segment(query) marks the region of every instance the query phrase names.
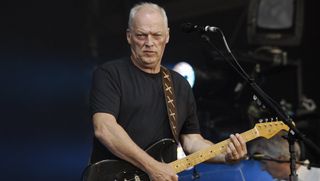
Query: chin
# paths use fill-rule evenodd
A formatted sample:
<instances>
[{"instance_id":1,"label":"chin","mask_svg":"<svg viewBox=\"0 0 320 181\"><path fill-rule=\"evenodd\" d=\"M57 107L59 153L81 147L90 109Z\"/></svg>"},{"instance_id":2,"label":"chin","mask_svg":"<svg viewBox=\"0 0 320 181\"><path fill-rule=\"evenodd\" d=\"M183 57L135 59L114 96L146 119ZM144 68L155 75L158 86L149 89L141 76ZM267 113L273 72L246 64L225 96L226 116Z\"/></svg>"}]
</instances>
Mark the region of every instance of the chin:
<instances>
[{"instance_id":1,"label":"chin","mask_svg":"<svg viewBox=\"0 0 320 181\"><path fill-rule=\"evenodd\" d=\"M159 61L158 60L157 58L145 58L144 57L143 62L146 66L152 66L153 67L157 65Z\"/></svg>"}]
</instances>

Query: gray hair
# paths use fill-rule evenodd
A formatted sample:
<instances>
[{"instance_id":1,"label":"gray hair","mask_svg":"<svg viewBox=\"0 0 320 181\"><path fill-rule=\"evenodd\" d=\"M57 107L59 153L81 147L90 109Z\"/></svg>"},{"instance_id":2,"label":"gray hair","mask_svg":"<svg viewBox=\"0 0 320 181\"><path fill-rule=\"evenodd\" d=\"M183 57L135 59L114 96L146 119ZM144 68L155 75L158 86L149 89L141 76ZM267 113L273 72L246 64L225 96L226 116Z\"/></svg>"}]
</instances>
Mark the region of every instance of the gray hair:
<instances>
[{"instance_id":1,"label":"gray hair","mask_svg":"<svg viewBox=\"0 0 320 181\"><path fill-rule=\"evenodd\" d=\"M278 133L278 134L271 138L270 139L260 138L252 142L250 147L249 150L250 154L258 153L263 154L270 157L275 159L279 159L281 157L286 160L289 160L290 156L289 150L289 146L288 141L284 138L282 137L283 133ZM295 145L296 156L298 160L300 158L301 152L300 148L297 142L296 141Z\"/></svg>"},{"instance_id":2,"label":"gray hair","mask_svg":"<svg viewBox=\"0 0 320 181\"><path fill-rule=\"evenodd\" d=\"M158 5L150 2L141 2L143 3L139 3L133 6L134 7L130 10L128 24L128 28L132 28L133 22L133 20L136 14L141 8L146 7L147 7L154 10L159 11L162 16L164 20L165 25L168 26L168 19L166 13L164 9Z\"/></svg>"}]
</instances>

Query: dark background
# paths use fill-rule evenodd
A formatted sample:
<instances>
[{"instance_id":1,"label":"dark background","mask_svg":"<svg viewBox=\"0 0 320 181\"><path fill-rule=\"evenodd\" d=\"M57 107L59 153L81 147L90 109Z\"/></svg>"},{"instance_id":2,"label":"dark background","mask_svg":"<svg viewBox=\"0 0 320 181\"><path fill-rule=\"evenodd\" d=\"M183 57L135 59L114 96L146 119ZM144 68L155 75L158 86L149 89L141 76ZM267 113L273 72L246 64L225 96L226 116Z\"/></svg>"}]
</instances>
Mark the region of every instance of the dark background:
<instances>
[{"instance_id":1,"label":"dark background","mask_svg":"<svg viewBox=\"0 0 320 181\"><path fill-rule=\"evenodd\" d=\"M131 6L138 1L131 0L113 1L91 0L59 0L31 1L13 0L1 2L0 67L0 78L1 88L0 101L1 105L0 152L0 180L79 180L88 161L91 149L92 131L88 108L88 100L91 81L91 74L95 67L103 62L128 55L128 48L125 37L128 13ZM196 82L195 93L199 108L199 114L204 135L214 141L219 141L231 132L243 131L253 125L248 119L247 110L252 94L247 86L240 95L233 91L236 84L243 80L218 56L213 57L201 40L198 34L185 34L180 31L180 23L191 22L202 25L214 25L222 29L233 51L246 71L251 72L257 62L239 56L252 51L257 47L248 45L246 37L246 18L248 1L240 0L157 0L167 11L171 35L163 63L170 66L180 61L186 61L204 71L210 72L210 81ZM258 81L264 80L264 86L270 95L278 100L284 99L293 104L298 100L296 92L302 93L317 104L320 100L318 82L319 74L317 45L319 41L319 29L316 25L319 16L315 0L307 0L305 4L305 12L302 44L285 49L291 62L301 61L302 75L301 73L302 84L298 88L295 68L286 67L283 69L273 65L262 65L269 71L259 76ZM316 134L319 123L316 111L300 117L294 110L294 116L301 125L302 131L315 141L318 135ZM218 34L213 40L220 42Z\"/></svg>"}]
</instances>

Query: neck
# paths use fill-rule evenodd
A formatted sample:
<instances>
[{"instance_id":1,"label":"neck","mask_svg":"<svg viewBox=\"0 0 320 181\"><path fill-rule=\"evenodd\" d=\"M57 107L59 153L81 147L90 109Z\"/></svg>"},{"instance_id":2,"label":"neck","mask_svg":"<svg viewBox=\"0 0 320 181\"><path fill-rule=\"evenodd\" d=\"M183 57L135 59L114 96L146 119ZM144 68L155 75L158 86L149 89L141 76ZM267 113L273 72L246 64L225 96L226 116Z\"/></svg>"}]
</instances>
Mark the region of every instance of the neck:
<instances>
[{"instance_id":1,"label":"neck","mask_svg":"<svg viewBox=\"0 0 320 181\"><path fill-rule=\"evenodd\" d=\"M144 72L151 74L156 74L160 72L160 67L161 67L160 63L154 66L144 66L140 64L133 60L134 58L131 54L131 60L134 65L138 68Z\"/></svg>"}]
</instances>

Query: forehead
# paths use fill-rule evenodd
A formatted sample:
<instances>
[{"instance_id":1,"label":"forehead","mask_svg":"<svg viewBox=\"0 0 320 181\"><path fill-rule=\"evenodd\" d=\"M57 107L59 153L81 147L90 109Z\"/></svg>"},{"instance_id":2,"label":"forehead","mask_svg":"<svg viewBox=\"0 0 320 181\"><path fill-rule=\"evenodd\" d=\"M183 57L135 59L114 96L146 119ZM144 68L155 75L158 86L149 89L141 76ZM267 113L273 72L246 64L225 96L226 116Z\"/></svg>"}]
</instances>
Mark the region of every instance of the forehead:
<instances>
[{"instance_id":1,"label":"forehead","mask_svg":"<svg viewBox=\"0 0 320 181\"><path fill-rule=\"evenodd\" d=\"M167 28L164 18L159 11L154 9L150 9L142 8L136 13L133 19L133 23L132 25L134 30L147 31L165 31Z\"/></svg>"}]
</instances>

